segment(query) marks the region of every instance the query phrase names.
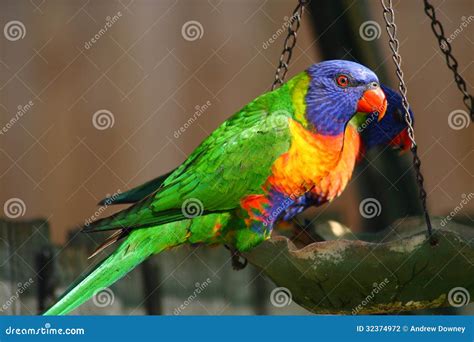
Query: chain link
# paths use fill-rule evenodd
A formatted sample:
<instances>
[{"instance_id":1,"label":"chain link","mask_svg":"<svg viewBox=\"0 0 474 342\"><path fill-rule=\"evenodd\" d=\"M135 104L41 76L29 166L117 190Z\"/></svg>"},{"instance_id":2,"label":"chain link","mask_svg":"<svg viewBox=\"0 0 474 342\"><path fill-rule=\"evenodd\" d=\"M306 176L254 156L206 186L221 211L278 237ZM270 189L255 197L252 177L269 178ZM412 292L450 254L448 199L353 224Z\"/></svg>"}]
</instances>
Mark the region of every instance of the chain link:
<instances>
[{"instance_id":1,"label":"chain link","mask_svg":"<svg viewBox=\"0 0 474 342\"><path fill-rule=\"evenodd\" d=\"M297 31L299 30L301 23L301 18L304 10L304 6L308 3L308 0L299 0L297 5L289 19L288 30L288 34L285 40L283 50L279 60L279 63L275 73L275 77L271 89L272 90L276 89L279 85L283 84L285 78L288 71L290 61L292 56L293 50L296 44L297 38Z\"/></svg>"},{"instance_id":2,"label":"chain link","mask_svg":"<svg viewBox=\"0 0 474 342\"><path fill-rule=\"evenodd\" d=\"M270 90L276 89L279 85L283 84L285 78L288 71L289 65L292 55L293 50L296 44L297 38L297 31L299 30L301 23L301 18L304 10L304 6L308 3L308 0L298 0L298 4L294 10L291 17L289 18L288 33L284 43L284 48L280 57L278 66L276 70L274 80ZM224 246L231 251L231 255L232 265L235 270L239 270L245 268L247 264L247 259L234 249L228 246Z\"/></svg>"},{"instance_id":3,"label":"chain link","mask_svg":"<svg viewBox=\"0 0 474 342\"><path fill-rule=\"evenodd\" d=\"M418 155L417 146L415 139L413 124L409 111L410 107L407 98L407 88L403 78L404 76L401 66L402 60L399 50L400 44L396 36L397 27L395 23L395 15L392 4L392 0L380 0L383 8L383 16L386 24L386 28L389 38L389 45L392 52L392 58L396 67L396 72L399 82L399 89L402 99L402 103L405 113L405 119L407 126L409 137L412 143L411 149L413 156L413 164L416 174L416 179L418 186L420 200L422 204L426 226L431 241L434 245L435 241L432 237L432 226L426 203L427 194L424 188L424 179L421 170L421 161Z\"/></svg>"},{"instance_id":4,"label":"chain link","mask_svg":"<svg viewBox=\"0 0 474 342\"><path fill-rule=\"evenodd\" d=\"M458 71L458 63L452 53L452 48L450 43L444 34L444 29L441 23L437 20L436 15L435 8L430 4L428 0L424 0L424 10L426 14L431 20L431 26L432 30L438 41L440 48L441 52L445 55L447 67L453 72L454 76L454 81L456 82L457 86L463 95L463 101L468 110L470 114L471 120L474 121L474 98L467 90L467 86L465 81Z\"/></svg>"}]
</instances>

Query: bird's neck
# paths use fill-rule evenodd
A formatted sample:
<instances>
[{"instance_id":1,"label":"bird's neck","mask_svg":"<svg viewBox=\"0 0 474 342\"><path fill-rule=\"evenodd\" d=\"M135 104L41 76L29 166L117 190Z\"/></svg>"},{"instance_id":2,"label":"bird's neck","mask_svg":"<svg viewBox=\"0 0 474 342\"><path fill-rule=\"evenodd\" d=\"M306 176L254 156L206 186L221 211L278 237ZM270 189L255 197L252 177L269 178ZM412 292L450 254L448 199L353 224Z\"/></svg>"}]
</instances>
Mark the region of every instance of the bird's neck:
<instances>
[{"instance_id":1,"label":"bird's neck","mask_svg":"<svg viewBox=\"0 0 474 342\"><path fill-rule=\"evenodd\" d=\"M291 143L290 149L276 160L272 168L272 175L269 179L270 186L285 194L296 196L303 194L318 185L320 181L336 168L345 152L345 138L344 134L337 136L325 136L313 133L304 128L301 124L290 119ZM358 147L348 143L347 149L358 149Z\"/></svg>"},{"instance_id":2,"label":"bird's neck","mask_svg":"<svg viewBox=\"0 0 474 342\"><path fill-rule=\"evenodd\" d=\"M285 85L290 97L294 112L293 116L294 120L301 124L304 127L308 127L308 123L306 117L306 100L305 100L309 85L310 81L310 76L306 72L302 72L291 79Z\"/></svg>"}]
</instances>

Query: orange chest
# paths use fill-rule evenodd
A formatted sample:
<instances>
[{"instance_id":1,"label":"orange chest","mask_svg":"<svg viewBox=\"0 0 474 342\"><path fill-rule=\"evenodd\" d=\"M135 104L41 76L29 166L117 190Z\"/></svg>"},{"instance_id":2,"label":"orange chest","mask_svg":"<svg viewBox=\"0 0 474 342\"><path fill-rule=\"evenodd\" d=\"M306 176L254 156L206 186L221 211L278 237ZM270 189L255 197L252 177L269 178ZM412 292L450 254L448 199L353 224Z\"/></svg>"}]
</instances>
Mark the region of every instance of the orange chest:
<instances>
[{"instance_id":1,"label":"orange chest","mask_svg":"<svg viewBox=\"0 0 474 342\"><path fill-rule=\"evenodd\" d=\"M360 139L358 133L352 126L348 126L344 133L338 136L323 136L309 132L297 122L290 120L290 129L292 138L290 150L278 158L272 168L272 176L268 179L269 185L290 196L300 196L309 191L316 192L318 196L331 199L339 194L347 184L352 174L354 166L360 151Z\"/></svg>"}]
</instances>

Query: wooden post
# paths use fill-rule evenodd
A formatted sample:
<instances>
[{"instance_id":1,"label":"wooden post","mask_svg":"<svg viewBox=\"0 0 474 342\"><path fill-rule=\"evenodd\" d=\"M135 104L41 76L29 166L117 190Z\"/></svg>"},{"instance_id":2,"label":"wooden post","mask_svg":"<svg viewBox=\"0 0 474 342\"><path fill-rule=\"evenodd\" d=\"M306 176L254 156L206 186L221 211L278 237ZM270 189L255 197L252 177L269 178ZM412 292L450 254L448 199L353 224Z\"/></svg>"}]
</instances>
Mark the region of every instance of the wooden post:
<instances>
[{"instance_id":1,"label":"wooden post","mask_svg":"<svg viewBox=\"0 0 474 342\"><path fill-rule=\"evenodd\" d=\"M37 309L39 314L45 311L48 307L54 303L55 295L55 288L58 280L55 273L54 252L52 246L46 246L41 250L40 250L36 256L37 284L37 300L38 304Z\"/></svg>"},{"instance_id":2,"label":"wooden post","mask_svg":"<svg viewBox=\"0 0 474 342\"><path fill-rule=\"evenodd\" d=\"M159 286L160 282L160 270L157 257L150 257L142 263L141 270L143 281L143 286L145 302L145 310L147 315L162 315L162 309L161 290Z\"/></svg>"},{"instance_id":3,"label":"wooden post","mask_svg":"<svg viewBox=\"0 0 474 342\"><path fill-rule=\"evenodd\" d=\"M42 303L46 303L49 297L51 300L54 286L51 284L44 288L46 291L40 291L39 288L44 286L42 278L46 279L48 277L42 276L38 277L38 261L37 257L44 251L52 248L49 238L49 226L47 221L41 219L26 221L21 221L0 219L0 261L0 282L2 282L4 290L8 289L5 298L1 298L2 302L0 305L5 305L6 310L2 308L2 314L15 314L13 315L25 314L32 315L37 313L38 305L32 305L31 300L37 299ZM48 268L43 268L41 272L45 271ZM39 295L34 296L35 292Z\"/></svg>"},{"instance_id":4,"label":"wooden post","mask_svg":"<svg viewBox=\"0 0 474 342\"><path fill-rule=\"evenodd\" d=\"M256 315L264 315L268 314L267 305L269 301L269 294L264 277L264 276L260 270L255 267L252 271L254 277L256 277L253 285L252 302L254 309Z\"/></svg>"}]
</instances>

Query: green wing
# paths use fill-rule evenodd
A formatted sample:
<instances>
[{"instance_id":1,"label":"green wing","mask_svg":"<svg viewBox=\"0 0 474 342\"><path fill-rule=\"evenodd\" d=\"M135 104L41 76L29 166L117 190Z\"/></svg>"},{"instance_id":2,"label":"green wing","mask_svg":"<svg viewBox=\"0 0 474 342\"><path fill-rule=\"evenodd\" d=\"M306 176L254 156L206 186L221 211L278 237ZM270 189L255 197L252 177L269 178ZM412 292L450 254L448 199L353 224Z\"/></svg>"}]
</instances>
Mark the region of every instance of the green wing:
<instances>
[{"instance_id":1,"label":"green wing","mask_svg":"<svg viewBox=\"0 0 474 342\"><path fill-rule=\"evenodd\" d=\"M290 144L290 134L287 122L294 112L286 86L278 90L261 96L250 103L219 127L191 154L189 158L168 177L157 191L129 208L112 216L95 222L83 229L87 231L98 231L124 228L128 229L143 228L189 218L196 214L205 214L226 211L239 207L240 200L248 195L263 193L261 187L270 174L272 164L282 154L288 151Z\"/></svg>"},{"instance_id":2,"label":"green wing","mask_svg":"<svg viewBox=\"0 0 474 342\"><path fill-rule=\"evenodd\" d=\"M171 175L173 171L166 174L162 175L147 182L118 195L113 195L105 198L100 201L97 205L105 205L126 204L135 203L143 199L154 192L159 189L159 188L167 178Z\"/></svg>"}]
</instances>

